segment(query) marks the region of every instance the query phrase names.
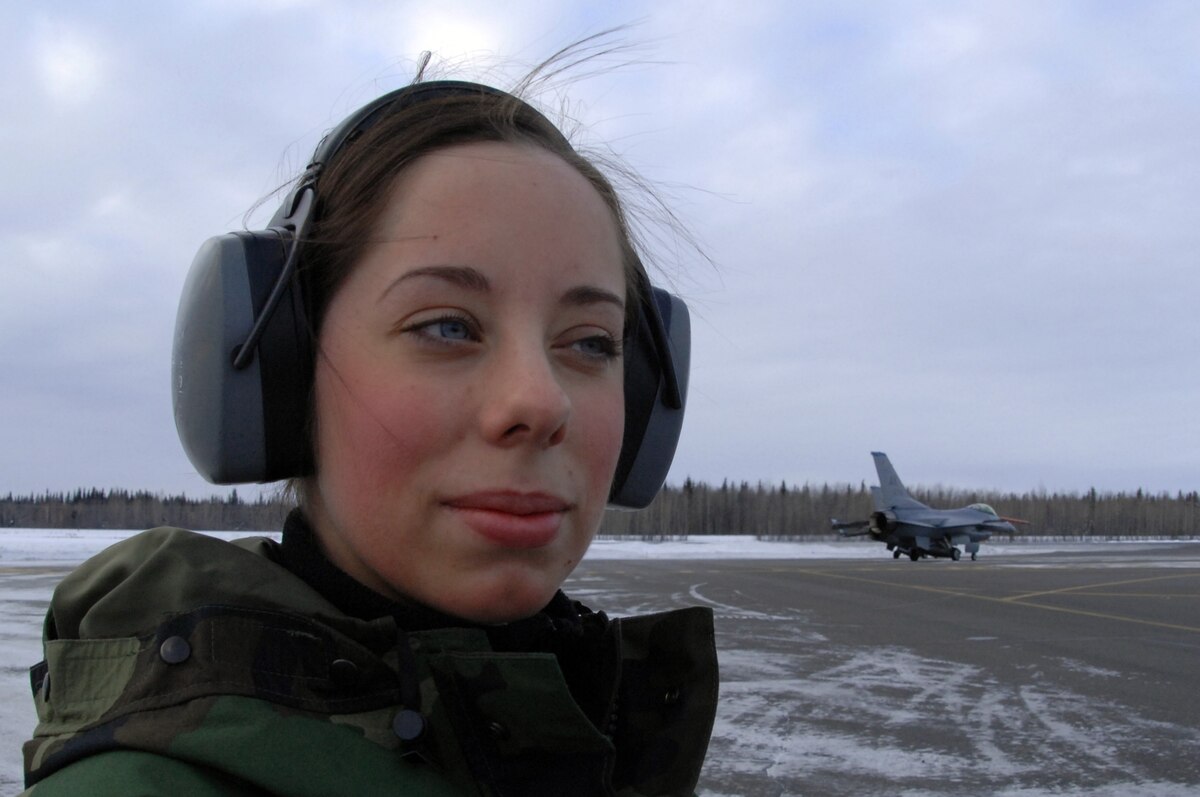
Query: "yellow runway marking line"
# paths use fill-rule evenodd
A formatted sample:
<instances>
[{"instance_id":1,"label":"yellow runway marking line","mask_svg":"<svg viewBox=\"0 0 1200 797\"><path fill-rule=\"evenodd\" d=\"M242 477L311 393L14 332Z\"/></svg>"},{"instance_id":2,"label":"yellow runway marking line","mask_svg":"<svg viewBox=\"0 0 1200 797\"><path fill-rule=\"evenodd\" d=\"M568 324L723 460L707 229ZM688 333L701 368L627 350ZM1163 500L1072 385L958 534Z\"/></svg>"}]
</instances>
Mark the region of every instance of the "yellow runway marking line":
<instances>
[{"instance_id":1,"label":"yellow runway marking line","mask_svg":"<svg viewBox=\"0 0 1200 797\"><path fill-rule=\"evenodd\" d=\"M1141 593L1119 592L1102 592L1081 591L1072 594L1090 597L1144 598L1173 599L1200 599L1200 594L1194 593Z\"/></svg>"},{"instance_id":2,"label":"yellow runway marking line","mask_svg":"<svg viewBox=\"0 0 1200 797\"><path fill-rule=\"evenodd\" d=\"M1170 575L1097 583L1093 583L1071 587L1027 593L1002 599L1006 601L1016 602L1035 597L1092 589L1112 587L1128 584L1143 583L1193 577L1197 574L1183 573Z\"/></svg>"},{"instance_id":3,"label":"yellow runway marking line","mask_svg":"<svg viewBox=\"0 0 1200 797\"><path fill-rule=\"evenodd\" d=\"M1200 633L1200 627L1182 625L1072 608L1051 606L1029 602L1015 598L999 598L960 591L920 585L911 585L807 569L801 569L794 572L827 578L837 579L932 593L1007 605L1013 605L1036 609L1149 626L1196 633ZM1047 595L1070 591L1064 590L1033 593L1031 595ZM1127 582L1151 581L1160 579L1137 579Z\"/></svg>"},{"instance_id":4,"label":"yellow runway marking line","mask_svg":"<svg viewBox=\"0 0 1200 797\"><path fill-rule=\"evenodd\" d=\"M1148 626L1196 633L1200 633L1200 627L1189 626L1110 614L1085 610L1043 605L1035 603L1007 601L1000 601L1015 605L1057 612L1110 620Z\"/></svg>"}]
</instances>

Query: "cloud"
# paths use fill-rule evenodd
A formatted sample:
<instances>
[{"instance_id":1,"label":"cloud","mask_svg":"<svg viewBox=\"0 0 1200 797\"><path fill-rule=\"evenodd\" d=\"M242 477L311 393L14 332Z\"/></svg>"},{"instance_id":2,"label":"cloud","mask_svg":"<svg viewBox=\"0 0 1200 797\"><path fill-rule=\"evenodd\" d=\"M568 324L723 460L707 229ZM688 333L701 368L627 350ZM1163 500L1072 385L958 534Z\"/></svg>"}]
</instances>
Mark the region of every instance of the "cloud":
<instances>
[{"instance_id":1,"label":"cloud","mask_svg":"<svg viewBox=\"0 0 1200 797\"><path fill-rule=\"evenodd\" d=\"M29 45L39 86L53 105L60 109L71 110L100 100L105 81L108 58L106 51L98 39L60 18L40 18L34 26L34 33Z\"/></svg>"}]
</instances>

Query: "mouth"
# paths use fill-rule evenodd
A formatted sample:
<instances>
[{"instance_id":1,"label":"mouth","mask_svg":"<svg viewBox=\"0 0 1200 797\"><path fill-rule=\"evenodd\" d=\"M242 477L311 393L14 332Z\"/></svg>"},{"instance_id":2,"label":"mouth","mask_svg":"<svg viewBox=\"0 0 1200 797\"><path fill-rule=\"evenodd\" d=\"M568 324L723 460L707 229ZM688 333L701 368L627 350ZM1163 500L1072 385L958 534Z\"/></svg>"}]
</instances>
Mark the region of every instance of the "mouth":
<instances>
[{"instance_id":1,"label":"mouth","mask_svg":"<svg viewBox=\"0 0 1200 797\"><path fill-rule=\"evenodd\" d=\"M557 537L565 515L573 507L569 502L547 493L506 491L487 491L458 496L443 501L443 505L452 511L473 531L492 543L505 548L520 549L538 548L547 545Z\"/></svg>"}]
</instances>

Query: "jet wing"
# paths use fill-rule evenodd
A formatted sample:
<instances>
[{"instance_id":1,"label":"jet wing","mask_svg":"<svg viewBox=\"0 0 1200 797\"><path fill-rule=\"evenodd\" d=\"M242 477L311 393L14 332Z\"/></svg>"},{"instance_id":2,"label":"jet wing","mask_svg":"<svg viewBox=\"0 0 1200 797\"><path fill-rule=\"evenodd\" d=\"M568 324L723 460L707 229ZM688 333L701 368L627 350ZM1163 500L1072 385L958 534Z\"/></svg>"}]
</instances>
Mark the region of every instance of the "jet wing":
<instances>
[{"instance_id":1,"label":"jet wing","mask_svg":"<svg viewBox=\"0 0 1200 797\"><path fill-rule=\"evenodd\" d=\"M944 521L938 522L931 522L923 520L902 519L898 522L901 527L906 526L921 528L935 529L942 528Z\"/></svg>"},{"instance_id":2,"label":"jet wing","mask_svg":"<svg viewBox=\"0 0 1200 797\"><path fill-rule=\"evenodd\" d=\"M959 529L970 529L979 526L979 521L972 519L966 522L959 518L945 517L931 517L927 516L922 518L904 517L899 517L899 525L912 527L920 529L929 529L949 533Z\"/></svg>"}]
</instances>

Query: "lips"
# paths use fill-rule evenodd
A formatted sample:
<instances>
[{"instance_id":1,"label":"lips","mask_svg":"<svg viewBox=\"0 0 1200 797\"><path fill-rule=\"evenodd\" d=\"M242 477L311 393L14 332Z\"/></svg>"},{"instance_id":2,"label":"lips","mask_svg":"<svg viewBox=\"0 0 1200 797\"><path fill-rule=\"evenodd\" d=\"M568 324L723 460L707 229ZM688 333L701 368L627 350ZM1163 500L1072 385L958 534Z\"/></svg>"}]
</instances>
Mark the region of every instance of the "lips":
<instances>
[{"instance_id":1,"label":"lips","mask_svg":"<svg viewBox=\"0 0 1200 797\"><path fill-rule=\"evenodd\" d=\"M505 491L475 493L454 497L442 503L457 514L468 527L487 540L502 547L517 549L530 549L545 546L557 537L566 512L571 508L570 503L550 494Z\"/></svg>"}]
</instances>

